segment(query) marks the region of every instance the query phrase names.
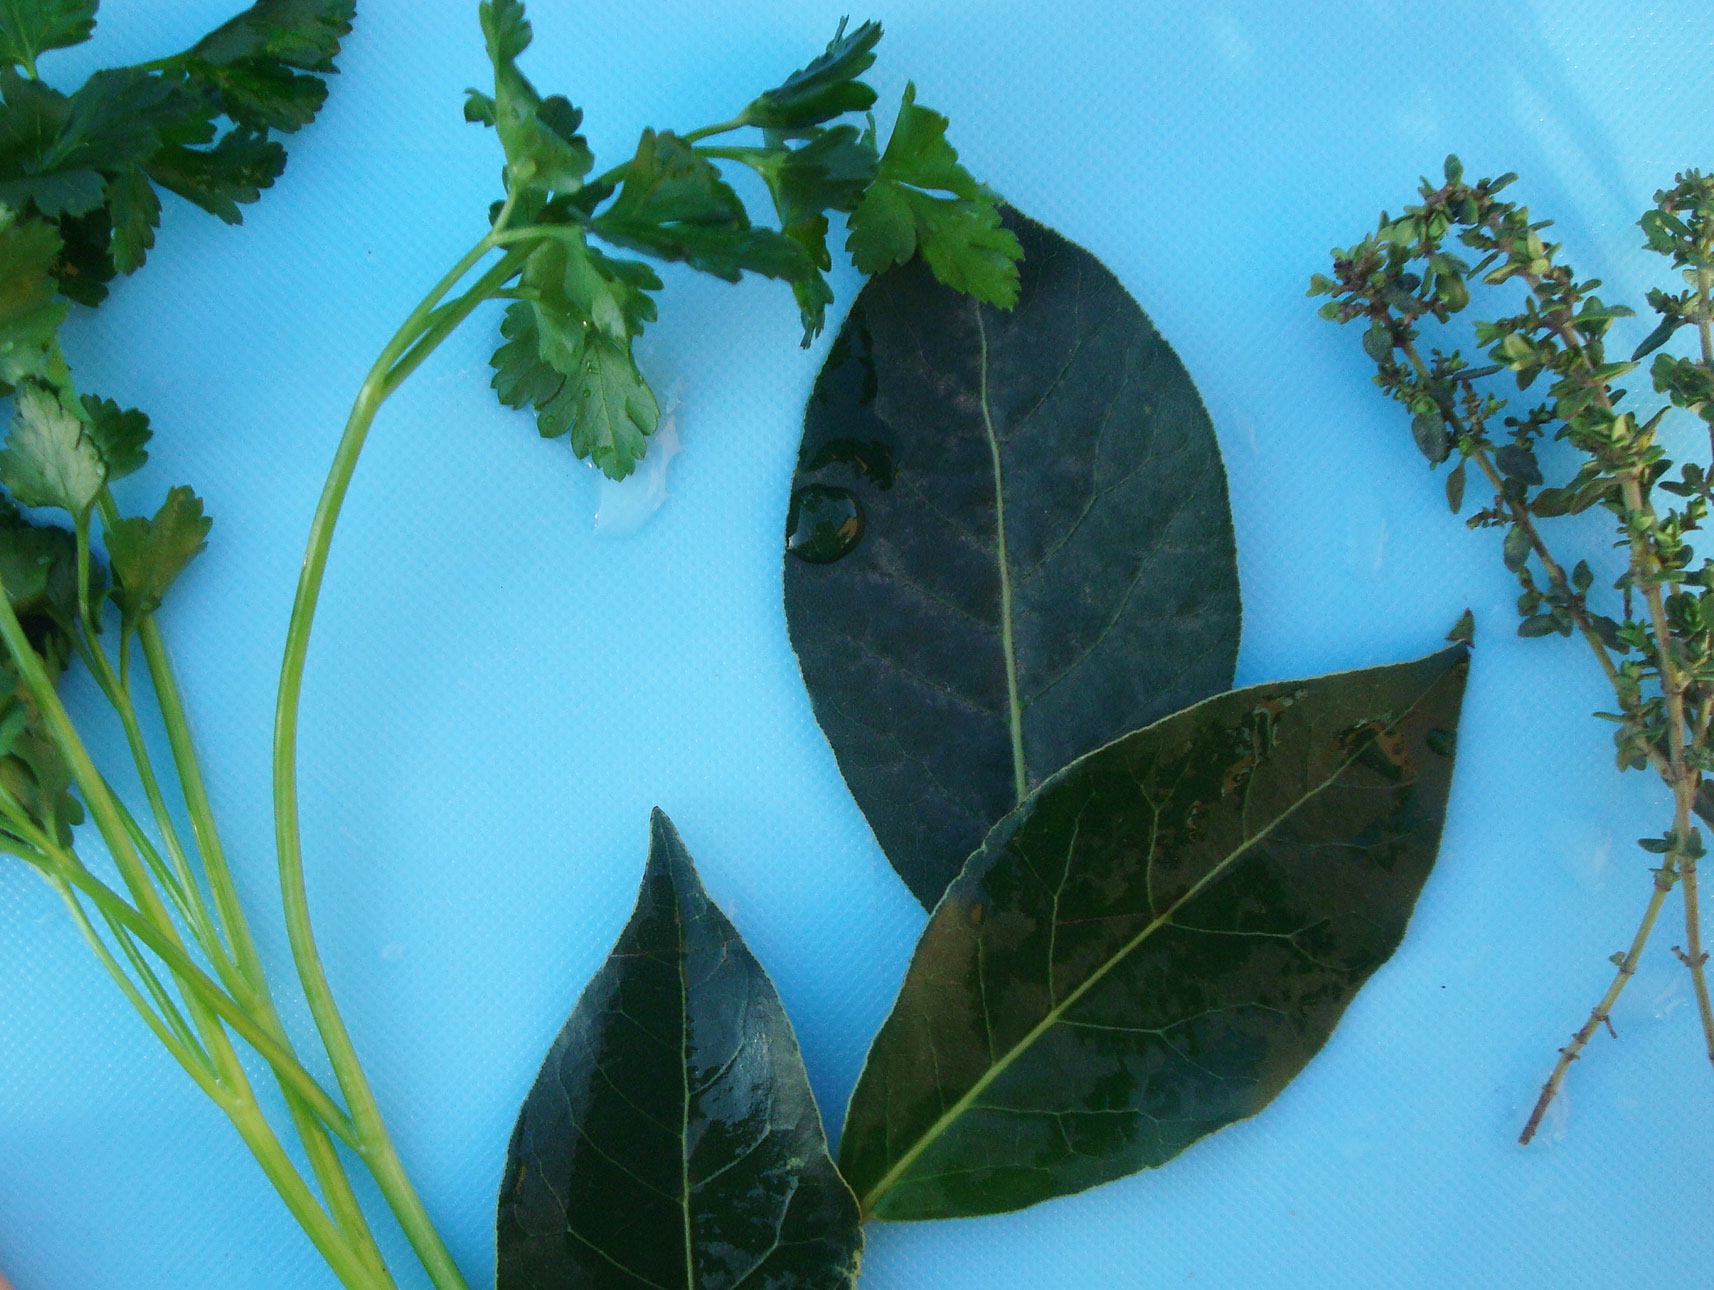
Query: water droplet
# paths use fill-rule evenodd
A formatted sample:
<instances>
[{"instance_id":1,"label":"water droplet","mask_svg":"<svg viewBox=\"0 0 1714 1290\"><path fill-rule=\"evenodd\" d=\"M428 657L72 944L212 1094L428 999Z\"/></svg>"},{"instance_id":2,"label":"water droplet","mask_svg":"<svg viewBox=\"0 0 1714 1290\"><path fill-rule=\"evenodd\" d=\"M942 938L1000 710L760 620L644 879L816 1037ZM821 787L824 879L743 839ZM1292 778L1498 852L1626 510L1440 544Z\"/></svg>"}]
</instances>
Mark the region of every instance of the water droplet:
<instances>
[{"instance_id":1,"label":"water droplet","mask_svg":"<svg viewBox=\"0 0 1714 1290\"><path fill-rule=\"evenodd\" d=\"M848 489L818 484L811 484L799 488L792 495L787 520L787 551L808 563L825 564L837 561L854 549L862 537L865 523L863 508L854 494Z\"/></svg>"}]
</instances>

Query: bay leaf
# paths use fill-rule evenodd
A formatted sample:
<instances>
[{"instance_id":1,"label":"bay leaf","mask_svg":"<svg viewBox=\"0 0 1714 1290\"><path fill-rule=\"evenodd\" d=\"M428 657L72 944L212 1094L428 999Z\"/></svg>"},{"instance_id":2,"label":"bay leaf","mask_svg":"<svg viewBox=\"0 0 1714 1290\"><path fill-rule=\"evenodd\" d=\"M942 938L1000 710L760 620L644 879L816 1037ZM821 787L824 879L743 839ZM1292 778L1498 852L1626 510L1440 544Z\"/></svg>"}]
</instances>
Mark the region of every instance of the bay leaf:
<instances>
[{"instance_id":1,"label":"bay leaf","mask_svg":"<svg viewBox=\"0 0 1714 1290\"><path fill-rule=\"evenodd\" d=\"M1082 753L1231 685L1240 629L1239 587L1224 471L1212 425L1185 367L1117 279L1092 254L1010 209L1004 219L1024 247L1020 301L1010 312L979 304L939 284L920 260L874 277L863 289L835 343L808 406L788 521L784 595L789 631L814 708L846 781L891 862L922 903L931 907L990 828L1041 781Z\"/></svg>"},{"instance_id":2,"label":"bay leaf","mask_svg":"<svg viewBox=\"0 0 1714 1290\"><path fill-rule=\"evenodd\" d=\"M675 828L656 810L648 863L636 910L559 1035L524 1105L510 1144L498 1215L498 1290L845 1290L854 1284L862 1241L855 1200L835 1170L793 1033L773 986L728 919L707 896Z\"/></svg>"},{"instance_id":3,"label":"bay leaf","mask_svg":"<svg viewBox=\"0 0 1714 1290\"><path fill-rule=\"evenodd\" d=\"M1467 665L1463 644L1414 662L1249 688L1213 698L1120 739L1065 768L996 828L934 910L892 1012L874 1043L850 1104L839 1163L870 1217L900 1221L1006 1212L1162 1164L1208 1133L1262 1110L1323 1046L1357 989L1396 949L1439 846Z\"/></svg>"}]
</instances>

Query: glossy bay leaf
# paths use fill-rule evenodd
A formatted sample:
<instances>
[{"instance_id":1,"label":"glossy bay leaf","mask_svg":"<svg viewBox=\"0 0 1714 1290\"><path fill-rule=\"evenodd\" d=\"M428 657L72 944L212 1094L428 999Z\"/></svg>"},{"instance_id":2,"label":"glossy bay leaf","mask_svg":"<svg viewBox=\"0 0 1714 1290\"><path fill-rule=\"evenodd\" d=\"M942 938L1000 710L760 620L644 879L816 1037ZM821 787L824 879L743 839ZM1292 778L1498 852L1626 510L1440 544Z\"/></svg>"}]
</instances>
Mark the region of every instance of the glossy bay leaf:
<instances>
[{"instance_id":1,"label":"glossy bay leaf","mask_svg":"<svg viewBox=\"0 0 1714 1290\"><path fill-rule=\"evenodd\" d=\"M1460 644L1415 662L1258 686L1215 697L1120 739L1065 768L996 828L935 909L853 1095L840 1146L840 1166L871 1217L901 1221L1007 1212L1162 1164L1206 1134L1261 1110L1323 1045L1358 988L1396 949L1439 846L1467 665L1467 648Z\"/></svg>"},{"instance_id":2,"label":"glossy bay leaf","mask_svg":"<svg viewBox=\"0 0 1714 1290\"><path fill-rule=\"evenodd\" d=\"M498 1215L498 1290L846 1290L854 1284L862 1239L855 1200L833 1166L797 1044L773 986L732 925L707 895L671 822L658 810L652 818L650 855L636 910L555 1042L523 1108L508 1153Z\"/></svg>"},{"instance_id":3,"label":"glossy bay leaf","mask_svg":"<svg viewBox=\"0 0 1714 1290\"><path fill-rule=\"evenodd\" d=\"M1080 246L1008 209L1003 220L1024 245L1019 303L1010 312L979 304L939 284L921 259L873 278L862 291L835 344L808 406L790 513L783 587L788 626L815 712L850 787L888 858L920 900L931 907L991 827L1044 779L1081 754L1231 685L1240 629L1239 585L1224 472L1212 425L1186 369L1115 276Z\"/></svg>"}]
</instances>

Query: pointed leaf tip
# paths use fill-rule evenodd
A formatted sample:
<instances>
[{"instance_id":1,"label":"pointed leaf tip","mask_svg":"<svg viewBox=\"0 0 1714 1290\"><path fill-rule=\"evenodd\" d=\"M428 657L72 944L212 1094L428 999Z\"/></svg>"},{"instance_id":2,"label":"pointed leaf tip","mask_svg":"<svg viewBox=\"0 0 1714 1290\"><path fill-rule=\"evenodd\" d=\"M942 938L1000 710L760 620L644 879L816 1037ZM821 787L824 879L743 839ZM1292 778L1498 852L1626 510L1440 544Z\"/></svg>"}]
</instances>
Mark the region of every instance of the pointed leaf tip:
<instances>
[{"instance_id":1,"label":"pointed leaf tip","mask_svg":"<svg viewBox=\"0 0 1714 1290\"><path fill-rule=\"evenodd\" d=\"M795 1037L771 983L728 919L708 898L672 822L658 809L651 814L651 854L634 913L555 1042L520 1115L510 1148L498 1213L498 1290L574 1285L589 1290L636 1290L637 1286L792 1287L796 1290L851 1290L862 1243L856 1201L833 1166Z\"/></svg>"},{"instance_id":2,"label":"pointed leaf tip","mask_svg":"<svg viewBox=\"0 0 1714 1290\"><path fill-rule=\"evenodd\" d=\"M887 1221L945 1218L1007 1212L1163 1164L1208 1133L1261 1111L1323 1046L1358 989L1397 947L1439 847L1467 666L1463 645L1412 662L1248 688L1212 698L1107 745L1052 777L991 833L932 914L893 1010L875 1041L851 1101L839 1162L870 1216Z\"/></svg>"}]
</instances>

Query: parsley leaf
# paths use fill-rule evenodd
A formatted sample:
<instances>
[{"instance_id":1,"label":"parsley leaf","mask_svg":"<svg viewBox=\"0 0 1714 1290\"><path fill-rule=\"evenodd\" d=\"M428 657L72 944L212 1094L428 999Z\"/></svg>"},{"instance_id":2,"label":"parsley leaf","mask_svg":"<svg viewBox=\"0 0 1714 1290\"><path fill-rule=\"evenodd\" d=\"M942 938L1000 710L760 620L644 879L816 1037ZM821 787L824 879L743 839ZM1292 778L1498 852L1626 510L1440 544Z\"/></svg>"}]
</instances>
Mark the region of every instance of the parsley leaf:
<instances>
[{"instance_id":1,"label":"parsley leaf","mask_svg":"<svg viewBox=\"0 0 1714 1290\"><path fill-rule=\"evenodd\" d=\"M593 221L593 229L605 240L668 260L680 260L701 271L735 283L746 269L769 277L799 280L815 271L801 244L778 230L752 227L743 204L713 164L678 136L645 129L613 205Z\"/></svg>"},{"instance_id":2,"label":"parsley leaf","mask_svg":"<svg viewBox=\"0 0 1714 1290\"><path fill-rule=\"evenodd\" d=\"M134 271L152 248L160 217L159 185L233 224L241 221L239 206L252 201L282 173L286 155L269 131L291 132L311 120L322 105L340 40L350 29L354 0L260 0L183 53L146 66L99 71L69 96L5 66L0 72L0 202L54 221L61 235L62 258L55 271L63 294L84 304L100 303L113 276Z\"/></svg>"},{"instance_id":3,"label":"parsley leaf","mask_svg":"<svg viewBox=\"0 0 1714 1290\"><path fill-rule=\"evenodd\" d=\"M803 344L807 347L824 327L826 307L834 296L822 273L832 266L826 239L829 227L826 211L852 212L874 179L877 163L873 142L848 124L814 131L807 142L796 148L784 147L784 138L771 131L768 136L769 148L748 150L742 157L766 182L785 235L802 245L813 270L791 281L805 329Z\"/></svg>"},{"instance_id":4,"label":"parsley leaf","mask_svg":"<svg viewBox=\"0 0 1714 1290\"><path fill-rule=\"evenodd\" d=\"M188 50L184 58L217 66L232 66L251 60L273 60L290 67L332 75L341 40L351 32L356 0L261 0L208 34Z\"/></svg>"},{"instance_id":5,"label":"parsley leaf","mask_svg":"<svg viewBox=\"0 0 1714 1290\"><path fill-rule=\"evenodd\" d=\"M159 198L148 178L139 166L132 165L116 173L107 183L105 199L110 221L112 262L119 273L130 274L143 263L147 253L153 247L161 211Z\"/></svg>"},{"instance_id":6,"label":"parsley leaf","mask_svg":"<svg viewBox=\"0 0 1714 1290\"><path fill-rule=\"evenodd\" d=\"M95 25L99 0L0 0L0 62L23 67L34 77L36 57L42 52L73 46L88 39Z\"/></svg>"},{"instance_id":7,"label":"parsley leaf","mask_svg":"<svg viewBox=\"0 0 1714 1290\"><path fill-rule=\"evenodd\" d=\"M137 471L147 461L146 445L152 434L148 416L139 410L122 408L112 400L86 394L80 398L88 420L85 430L97 448L105 467L107 483Z\"/></svg>"},{"instance_id":8,"label":"parsley leaf","mask_svg":"<svg viewBox=\"0 0 1714 1290\"><path fill-rule=\"evenodd\" d=\"M541 99L516 64L533 39L521 0L482 0L480 21L496 78L493 95L470 89L464 107L465 119L497 129L505 150L508 201L492 206L490 220L505 220L504 243L535 240L492 359L494 388L507 406L534 408L543 436L568 435L574 450L617 479L630 473L658 419L658 406L634 363L631 342L653 316L658 279L640 262L607 258L589 245L590 238L732 281L749 271L788 282L798 303L806 347L822 329L833 293L828 283L830 212L847 213L858 266L871 274L921 253L942 281L981 299L1010 306L1017 296L1018 241L1000 225L997 199L963 170L945 137L946 119L916 104L909 88L884 157L873 135L834 118L873 105L875 92L858 78L871 67L882 27L870 21L849 32L844 21L822 54L726 122L681 134L645 129L630 160L591 179L593 157L578 130L582 115L563 98ZM722 175L720 163L746 164L765 181L780 227L754 224L744 203ZM705 141L748 127L761 130L761 146L729 146Z\"/></svg>"},{"instance_id":9,"label":"parsley leaf","mask_svg":"<svg viewBox=\"0 0 1714 1290\"><path fill-rule=\"evenodd\" d=\"M51 677L58 677L74 655L73 634L77 610L76 540L70 532L57 527L30 523L11 502L0 498L0 580L20 623ZM62 843L70 841L70 828L84 820L80 804L70 794L72 775L6 652L0 650L0 778L39 826L52 829ZM101 584L99 564L92 567L92 588Z\"/></svg>"},{"instance_id":10,"label":"parsley leaf","mask_svg":"<svg viewBox=\"0 0 1714 1290\"><path fill-rule=\"evenodd\" d=\"M834 37L820 57L753 101L742 116L745 123L771 130L798 132L853 111L864 111L873 105L876 97L874 90L856 79L875 62L874 48L883 34L881 24L868 20L847 36L843 19Z\"/></svg>"},{"instance_id":11,"label":"parsley leaf","mask_svg":"<svg viewBox=\"0 0 1714 1290\"><path fill-rule=\"evenodd\" d=\"M104 183L98 173L85 167L65 166L60 159L70 150L63 143L72 115L71 100L39 81L29 80L10 67L0 70L0 98L5 104L0 116L0 199L20 211L29 207L48 217L85 213L100 203Z\"/></svg>"},{"instance_id":12,"label":"parsley leaf","mask_svg":"<svg viewBox=\"0 0 1714 1290\"><path fill-rule=\"evenodd\" d=\"M229 131L210 149L168 144L152 158L148 173L157 183L231 225L242 223L241 204L251 204L278 178L285 165L285 152L278 143L242 126Z\"/></svg>"},{"instance_id":13,"label":"parsley leaf","mask_svg":"<svg viewBox=\"0 0 1714 1290\"><path fill-rule=\"evenodd\" d=\"M478 11L495 77L494 98L469 90L465 111L466 119L495 127L507 157L507 188L544 193L576 191L594 163L585 139L577 133L582 113L562 96L541 97L515 63L534 37L520 0L483 0Z\"/></svg>"},{"instance_id":14,"label":"parsley leaf","mask_svg":"<svg viewBox=\"0 0 1714 1290\"><path fill-rule=\"evenodd\" d=\"M980 300L1007 309L1016 303L1019 287L1017 265L1023 254L1015 236L1001 226L997 199L970 176L945 136L947 118L915 102L915 85L907 85L898 118L878 165L876 179L852 215L847 246L858 268L868 274L880 273L921 253L940 282Z\"/></svg>"},{"instance_id":15,"label":"parsley leaf","mask_svg":"<svg viewBox=\"0 0 1714 1290\"><path fill-rule=\"evenodd\" d=\"M82 523L106 481L106 469L94 440L86 433L83 421L71 413L50 390L32 382L19 387L15 395L16 412L0 456L0 480L18 501L26 506L63 508Z\"/></svg>"},{"instance_id":16,"label":"parsley leaf","mask_svg":"<svg viewBox=\"0 0 1714 1290\"><path fill-rule=\"evenodd\" d=\"M25 378L44 376L57 330L66 313L66 304L56 299L53 270L61 251L61 241L52 224L40 219L20 220L9 210L0 206L0 394L8 393Z\"/></svg>"},{"instance_id":17,"label":"parsley leaf","mask_svg":"<svg viewBox=\"0 0 1714 1290\"><path fill-rule=\"evenodd\" d=\"M186 486L171 489L154 518L130 517L119 521L106 531L106 546L115 582L114 593L127 629L158 608L170 587L192 560L206 548L206 539L213 521L203 513L203 502Z\"/></svg>"},{"instance_id":18,"label":"parsley leaf","mask_svg":"<svg viewBox=\"0 0 1714 1290\"><path fill-rule=\"evenodd\" d=\"M321 77L335 73L334 60L343 37L350 33L356 0L262 0L210 33L173 62L217 91L222 112L234 121L252 128L292 132L313 120L325 101L327 86Z\"/></svg>"},{"instance_id":19,"label":"parsley leaf","mask_svg":"<svg viewBox=\"0 0 1714 1290\"><path fill-rule=\"evenodd\" d=\"M74 827L85 822L82 804L71 792L74 777L69 765L36 710L24 684L16 677L7 661L4 672L11 684L11 692L0 696L0 734L5 752L0 753L0 776L33 824L52 833L63 847L72 845Z\"/></svg>"},{"instance_id":20,"label":"parsley leaf","mask_svg":"<svg viewBox=\"0 0 1714 1290\"><path fill-rule=\"evenodd\" d=\"M75 621L77 610L76 540L70 531L54 526L30 523L13 503L0 497L0 580L33 641L42 642L55 624L69 629ZM64 650L43 650L50 666L63 665L72 650L68 638Z\"/></svg>"},{"instance_id":21,"label":"parsley leaf","mask_svg":"<svg viewBox=\"0 0 1714 1290\"><path fill-rule=\"evenodd\" d=\"M650 291L660 290L660 280L646 264L607 257L573 234L547 241L532 254L523 272L523 286L532 298L510 305L501 329L506 342L493 354L494 387L504 405L536 409L539 432L545 437L568 435L574 454L591 461L613 479L622 479L631 473L659 419L658 405L632 358L631 342L656 315Z\"/></svg>"}]
</instances>

